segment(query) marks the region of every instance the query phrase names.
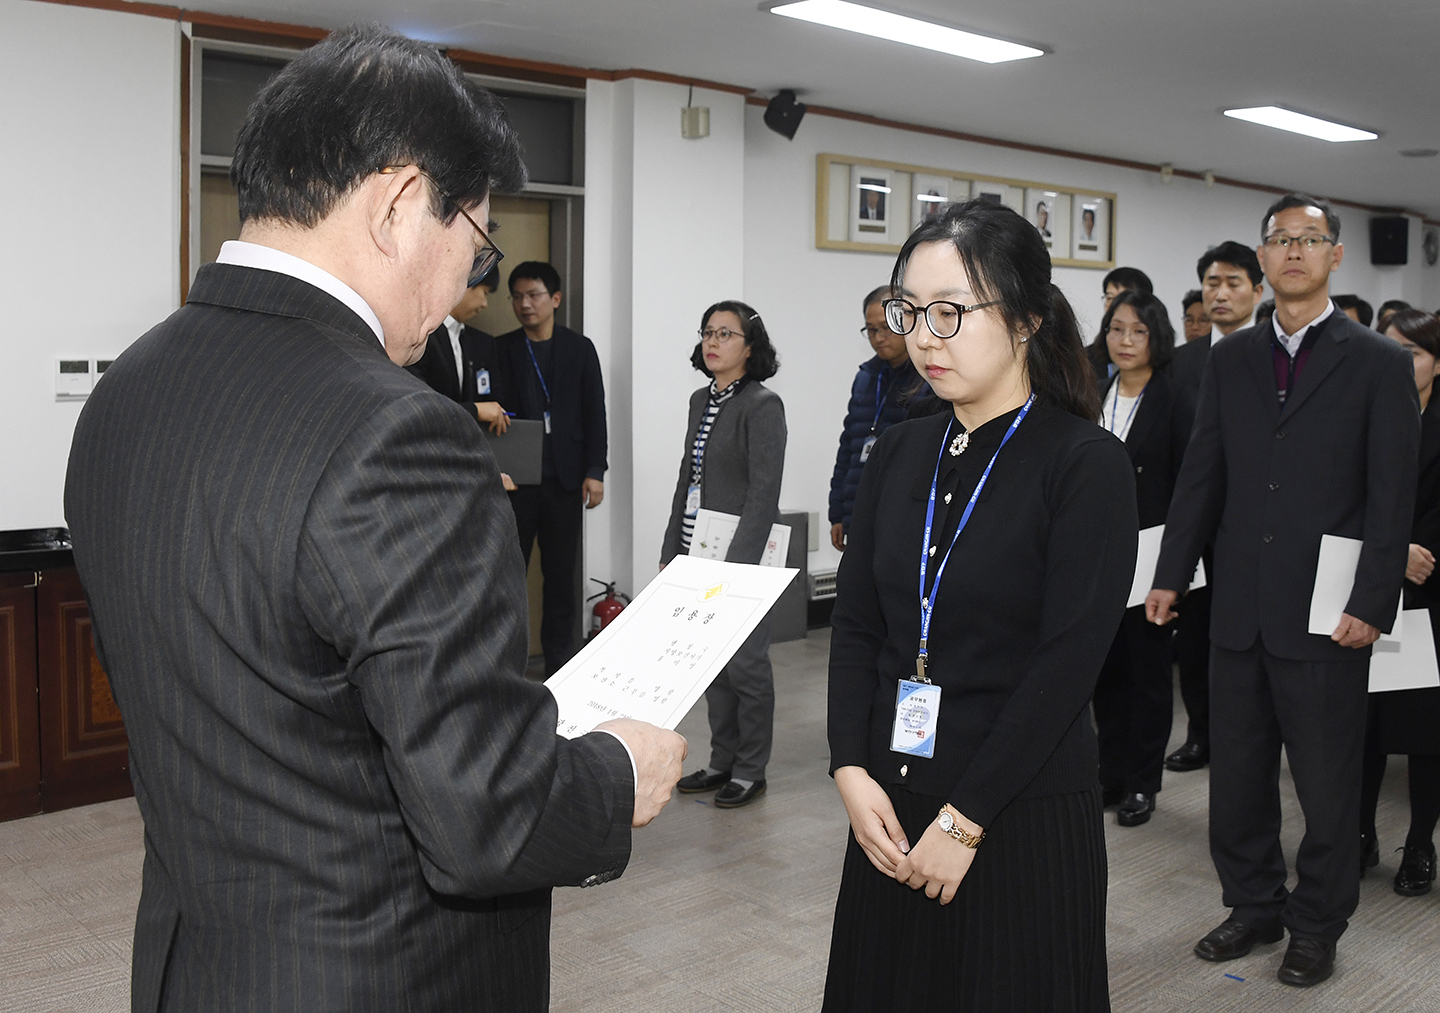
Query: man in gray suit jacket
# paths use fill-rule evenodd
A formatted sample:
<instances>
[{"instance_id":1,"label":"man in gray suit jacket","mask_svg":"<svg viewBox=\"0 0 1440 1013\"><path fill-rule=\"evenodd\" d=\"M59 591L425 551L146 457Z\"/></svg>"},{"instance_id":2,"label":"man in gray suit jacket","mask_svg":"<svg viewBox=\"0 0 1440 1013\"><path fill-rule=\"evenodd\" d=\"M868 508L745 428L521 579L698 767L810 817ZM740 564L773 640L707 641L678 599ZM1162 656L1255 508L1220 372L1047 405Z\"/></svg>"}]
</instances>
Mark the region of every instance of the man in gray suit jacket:
<instances>
[{"instance_id":1,"label":"man in gray suit jacket","mask_svg":"<svg viewBox=\"0 0 1440 1013\"><path fill-rule=\"evenodd\" d=\"M65 501L97 645L128 726L135 793L145 822L146 856L133 953L132 1009L374 1012L547 1009L550 886L613 880L628 863L631 827L653 819L679 776L684 739L636 721L568 741L556 737L556 704L544 687L525 682L525 582L511 513L484 438L468 412L404 371L462 292L500 258L484 231L491 189L518 189L525 179L516 137L494 97L471 87L437 51L376 27L339 31L289 64L259 95L239 136L234 167L243 234L197 275L186 305L121 354L83 411L72 449Z\"/></svg>"},{"instance_id":2,"label":"man in gray suit jacket","mask_svg":"<svg viewBox=\"0 0 1440 1013\"><path fill-rule=\"evenodd\" d=\"M1212 348L1204 369L1194 428L1169 509L1160 559L1146 608L1151 621L1168 622L1207 541L1214 544L1210 685L1211 721L1210 846L1230 917L1196 944L1196 956L1217 962L1245 956L1255 944L1292 937L1277 975L1283 983L1310 987L1331 975L1336 945L1359 901L1359 808L1370 646L1394 621L1406 566L1419 448L1419 406L1409 354L1338 312L1328 297L1329 276L1340 264L1339 219L1324 201L1290 194L1265 212L1258 255L1277 302L1273 320L1236 332ZM1323 535L1360 540L1359 561L1340 623L1327 635L1308 632L1311 599ZM1279 836L1281 817L1278 783L1283 743L1307 827L1294 862L1299 883L1290 891Z\"/></svg>"}]
</instances>

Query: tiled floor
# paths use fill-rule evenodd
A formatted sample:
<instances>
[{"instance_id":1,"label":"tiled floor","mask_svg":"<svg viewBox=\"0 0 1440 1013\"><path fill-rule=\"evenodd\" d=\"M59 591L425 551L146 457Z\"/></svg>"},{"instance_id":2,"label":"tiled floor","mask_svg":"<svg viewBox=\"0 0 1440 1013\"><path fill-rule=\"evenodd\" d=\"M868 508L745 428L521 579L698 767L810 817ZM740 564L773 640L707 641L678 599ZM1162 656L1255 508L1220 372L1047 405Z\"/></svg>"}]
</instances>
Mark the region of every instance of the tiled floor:
<instances>
[{"instance_id":1,"label":"tiled floor","mask_svg":"<svg viewBox=\"0 0 1440 1013\"><path fill-rule=\"evenodd\" d=\"M845 829L844 811L825 772L824 689L828 636L821 630L805 641L776 645L777 737L768 795L745 810L715 810L705 797L677 796L654 825L636 833L634 855L624 878L598 889L556 892L552 1007L556 1012L777 1013L818 1010ZM1440 892L1419 899L1400 899L1389 889L1407 817L1403 760L1394 759L1381 804L1382 865L1363 881L1361 907L1342 943L1336 978L1314 990L1289 990L1273 978L1283 945L1266 946L1244 959L1223 965L1205 964L1189 954L1195 939L1224 917L1206 843L1205 773L1168 775L1157 815L1143 828L1121 829L1106 815L1110 854L1109 965L1116 1013L1172 1011L1440 1012ZM128 951L142 855L140 824L133 801L127 800L0 825L0 1012L37 1013L128 1010ZM708 738L702 704L680 727L691 741L691 769L705 760ZM1287 783L1285 845L1291 856L1304 825Z\"/></svg>"}]
</instances>

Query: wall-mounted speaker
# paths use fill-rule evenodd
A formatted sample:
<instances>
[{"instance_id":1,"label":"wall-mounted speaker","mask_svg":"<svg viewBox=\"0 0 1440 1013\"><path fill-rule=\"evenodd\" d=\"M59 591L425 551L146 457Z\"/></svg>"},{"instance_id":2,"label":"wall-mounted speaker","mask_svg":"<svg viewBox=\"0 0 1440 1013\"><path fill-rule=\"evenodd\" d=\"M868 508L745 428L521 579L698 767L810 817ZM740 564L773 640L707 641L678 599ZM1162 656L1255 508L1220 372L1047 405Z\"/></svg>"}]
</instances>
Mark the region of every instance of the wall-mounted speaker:
<instances>
[{"instance_id":1,"label":"wall-mounted speaker","mask_svg":"<svg viewBox=\"0 0 1440 1013\"><path fill-rule=\"evenodd\" d=\"M1372 217L1369 222L1371 263L1375 265L1404 265L1408 263L1408 237L1410 220L1403 216Z\"/></svg>"},{"instance_id":2,"label":"wall-mounted speaker","mask_svg":"<svg viewBox=\"0 0 1440 1013\"><path fill-rule=\"evenodd\" d=\"M806 105L797 101L795 91L785 88L775 95L767 105L763 119L767 127L787 138L792 140L807 109Z\"/></svg>"}]
</instances>

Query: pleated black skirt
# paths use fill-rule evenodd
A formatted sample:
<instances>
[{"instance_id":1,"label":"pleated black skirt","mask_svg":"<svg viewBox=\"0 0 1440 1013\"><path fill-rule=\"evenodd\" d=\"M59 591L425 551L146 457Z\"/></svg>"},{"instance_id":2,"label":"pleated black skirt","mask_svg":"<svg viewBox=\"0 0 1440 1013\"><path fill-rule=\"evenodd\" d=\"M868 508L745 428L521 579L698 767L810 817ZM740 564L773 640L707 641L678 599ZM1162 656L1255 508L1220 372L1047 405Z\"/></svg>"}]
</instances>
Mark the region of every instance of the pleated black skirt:
<instances>
[{"instance_id":1,"label":"pleated black skirt","mask_svg":"<svg viewBox=\"0 0 1440 1013\"><path fill-rule=\"evenodd\" d=\"M947 906L883 875L873 867L851 833L836 907L823 1013L905 1011L991 1013L1105 1013L1110 1010L1105 946L1106 858L1099 786L1088 792L1014 801L993 823L953 901ZM944 801L886 786L909 841L918 841Z\"/></svg>"}]
</instances>

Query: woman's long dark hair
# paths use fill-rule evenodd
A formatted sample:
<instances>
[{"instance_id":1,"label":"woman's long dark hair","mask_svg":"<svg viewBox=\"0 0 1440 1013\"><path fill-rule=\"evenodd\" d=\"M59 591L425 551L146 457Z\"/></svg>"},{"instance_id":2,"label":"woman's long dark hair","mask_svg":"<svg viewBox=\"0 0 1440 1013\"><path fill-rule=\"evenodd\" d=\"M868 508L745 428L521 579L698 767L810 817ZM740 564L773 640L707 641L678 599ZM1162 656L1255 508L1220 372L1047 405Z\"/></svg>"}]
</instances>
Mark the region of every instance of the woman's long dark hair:
<instances>
[{"instance_id":1,"label":"woman's long dark hair","mask_svg":"<svg viewBox=\"0 0 1440 1013\"><path fill-rule=\"evenodd\" d=\"M1133 290L1124 290L1117 294L1102 319L1100 334L1106 362L1111 361L1108 346L1108 332L1114 316L1120 306L1130 305L1149 334L1147 345L1151 370L1158 372L1168 367L1174 355L1175 333L1163 301L1156 296Z\"/></svg>"},{"instance_id":2,"label":"woman's long dark hair","mask_svg":"<svg viewBox=\"0 0 1440 1013\"><path fill-rule=\"evenodd\" d=\"M1008 207L979 200L950 205L943 213L926 220L912 233L900 250L892 277L892 287L902 288L906 266L915 249L926 242L948 242L954 246L966 271L978 301L996 301L1015 344L1025 338L1027 377L1037 399L1092 422L1101 411L1093 372L1086 358L1075 316L1064 294L1052 284L1050 256L1036 227Z\"/></svg>"},{"instance_id":3,"label":"woman's long dark hair","mask_svg":"<svg viewBox=\"0 0 1440 1013\"><path fill-rule=\"evenodd\" d=\"M732 312L741 320L744 340L751 353L746 362L745 377L762 381L775 375L779 367L778 356L770 340L763 321L754 308L735 300L725 300L711 305L702 315L701 324L702 331L716 312ZM692 353L691 360L693 367L709 376L714 376L704 363L702 347L703 342L697 342Z\"/></svg>"}]
</instances>

